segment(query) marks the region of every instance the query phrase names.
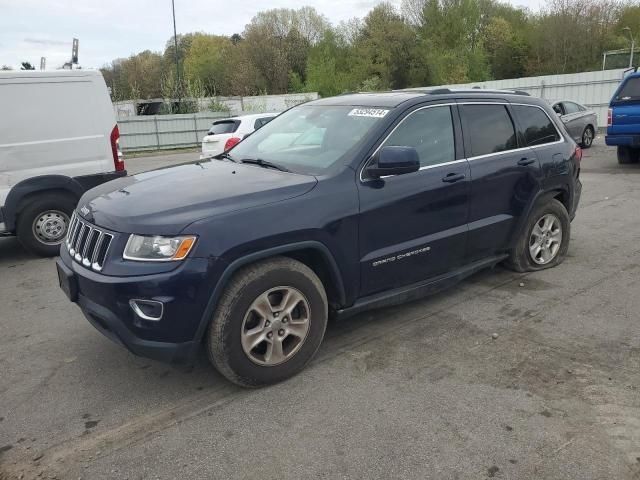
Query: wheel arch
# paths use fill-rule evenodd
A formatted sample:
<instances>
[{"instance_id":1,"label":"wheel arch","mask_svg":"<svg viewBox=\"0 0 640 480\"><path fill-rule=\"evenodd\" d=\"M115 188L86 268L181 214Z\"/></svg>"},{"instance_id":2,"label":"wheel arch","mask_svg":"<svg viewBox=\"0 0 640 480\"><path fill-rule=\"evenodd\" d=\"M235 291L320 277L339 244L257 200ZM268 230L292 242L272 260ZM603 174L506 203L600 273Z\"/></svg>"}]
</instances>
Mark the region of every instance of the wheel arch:
<instances>
[{"instance_id":1,"label":"wheel arch","mask_svg":"<svg viewBox=\"0 0 640 480\"><path fill-rule=\"evenodd\" d=\"M527 209L520 218L511 238L509 248L513 248L516 244L524 228L531 213L536 206L546 199L555 199L561 202L570 214L571 212L570 206L571 200L571 195L568 185L562 185L560 186L555 186L551 189L547 190L540 190L530 203Z\"/></svg>"},{"instance_id":2,"label":"wheel arch","mask_svg":"<svg viewBox=\"0 0 640 480\"><path fill-rule=\"evenodd\" d=\"M6 199L3 208L3 212L5 224L8 231L14 231L16 227L17 219L20 212L25 206L27 201L39 195L51 193L57 193L71 196L77 200L82 196L84 190L80 184L72 178L60 175L44 175L30 178L22 181L13 186Z\"/></svg>"},{"instance_id":3,"label":"wheel arch","mask_svg":"<svg viewBox=\"0 0 640 480\"><path fill-rule=\"evenodd\" d=\"M227 266L216 285L207 305L196 334L196 342L201 341L213 315L217 303L222 293L235 273L241 268L252 263L274 257L283 256L291 258L301 262L313 270L320 279L326 291L330 306L336 308L346 305L346 294L343 279L335 259L326 245L318 241L304 241L280 246L250 253L234 260Z\"/></svg>"}]
</instances>

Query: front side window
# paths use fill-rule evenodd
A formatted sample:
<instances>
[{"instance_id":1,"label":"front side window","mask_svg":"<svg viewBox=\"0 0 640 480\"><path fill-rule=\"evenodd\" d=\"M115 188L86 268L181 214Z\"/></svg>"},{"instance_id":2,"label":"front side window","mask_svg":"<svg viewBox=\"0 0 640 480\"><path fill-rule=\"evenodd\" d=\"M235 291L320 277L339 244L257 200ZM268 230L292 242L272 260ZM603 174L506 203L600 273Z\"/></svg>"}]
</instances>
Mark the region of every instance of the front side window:
<instances>
[{"instance_id":1,"label":"front side window","mask_svg":"<svg viewBox=\"0 0 640 480\"><path fill-rule=\"evenodd\" d=\"M465 123L465 129L464 134L469 140L471 147L471 156L478 156L495 153L517 148L517 141L514 127L505 105L492 105L482 104L474 105L468 104L461 106L461 110Z\"/></svg>"},{"instance_id":2,"label":"front side window","mask_svg":"<svg viewBox=\"0 0 640 480\"><path fill-rule=\"evenodd\" d=\"M517 119L520 126L526 142L528 146L535 146L560 140L558 132L553 123L543 110L534 106L529 106L513 105L512 110Z\"/></svg>"},{"instance_id":3,"label":"front side window","mask_svg":"<svg viewBox=\"0 0 640 480\"><path fill-rule=\"evenodd\" d=\"M274 118L240 143L229 152L234 159L261 159L286 168L294 172L314 175L321 174L334 165L361 142L365 135L387 115L389 109L333 105L307 105L295 107Z\"/></svg>"},{"instance_id":4,"label":"front side window","mask_svg":"<svg viewBox=\"0 0 640 480\"><path fill-rule=\"evenodd\" d=\"M440 106L421 109L409 114L397 127L382 146L404 146L413 147L418 151L421 167L436 165L455 160L455 148L454 133L450 106Z\"/></svg>"}]
</instances>

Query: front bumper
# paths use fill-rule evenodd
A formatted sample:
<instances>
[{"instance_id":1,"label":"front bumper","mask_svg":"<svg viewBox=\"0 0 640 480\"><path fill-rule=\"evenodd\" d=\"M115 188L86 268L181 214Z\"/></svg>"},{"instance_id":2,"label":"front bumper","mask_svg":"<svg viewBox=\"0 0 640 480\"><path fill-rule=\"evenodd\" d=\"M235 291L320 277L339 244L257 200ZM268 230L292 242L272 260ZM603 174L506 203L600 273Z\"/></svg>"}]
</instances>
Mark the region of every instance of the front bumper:
<instances>
[{"instance_id":1,"label":"front bumper","mask_svg":"<svg viewBox=\"0 0 640 480\"><path fill-rule=\"evenodd\" d=\"M98 331L136 355L176 364L192 363L197 353L204 330L202 322L209 322L205 313L215 285L216 273L219 266L215 260L192 258L180 263L175 269L164 273L128 277L103 275L89 270L73 260L63 247L57 267L72 276L75 290L73 297L87 319ZM159 321L144 320L135 313L128 302L132 299L161 301L165 307L162 317Z\"/></svg>"},{"instance_id":2,"label":"front bumper","mask_svg":"<svg viewBox=\"0 0 640 480\"><path fill-rule=\"evenodd\" d=\"M640 148L640 135L620 134L618 135L605 135L605 141L606 145L611 146L623 146L636 147Z\"/></svg>"}]
</instances>

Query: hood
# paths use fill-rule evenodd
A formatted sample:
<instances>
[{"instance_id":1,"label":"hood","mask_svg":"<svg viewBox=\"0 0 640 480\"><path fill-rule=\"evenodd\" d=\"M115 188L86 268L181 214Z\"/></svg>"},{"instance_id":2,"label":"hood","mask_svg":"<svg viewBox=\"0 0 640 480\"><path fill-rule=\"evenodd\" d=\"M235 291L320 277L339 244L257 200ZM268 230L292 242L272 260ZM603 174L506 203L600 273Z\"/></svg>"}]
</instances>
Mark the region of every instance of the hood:
<instances>
[{"instance_id":1,"label":"hood","mask_svg":"<svg viewBox=\"0 0 640 480\"><path fill-rule=\"evenodd\" d=\"M315 177L290 173L249 165L214 160L209 162L191 164L153 171L124 178L103 184L85 193L77 207L83 217L99 226L118 232L166 235L175 235L194 221L256 206L278 202L301 195L311 190L317 183Z\"/></svg>"}]
</instances>

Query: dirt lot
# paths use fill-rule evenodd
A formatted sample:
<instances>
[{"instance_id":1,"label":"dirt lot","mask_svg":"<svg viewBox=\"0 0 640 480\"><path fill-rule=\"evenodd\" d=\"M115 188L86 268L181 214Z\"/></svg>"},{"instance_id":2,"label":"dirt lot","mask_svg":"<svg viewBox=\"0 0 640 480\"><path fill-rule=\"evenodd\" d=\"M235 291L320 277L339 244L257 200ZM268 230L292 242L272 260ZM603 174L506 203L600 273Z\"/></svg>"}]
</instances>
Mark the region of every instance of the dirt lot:
<instances>
[{"instance_id":1,"label":"dirt lot","mask_svg":"<svg viewBox=\"0 0 640 480\"><path fill-rule=\"evenodd\" d=\"M481 273L445 293L400 307L371 312L331 326L317 358L302 374L283 384L260 390L242 390L227 383L202 359L191 373L130 355L95 331L57 287L54 260L31 258L14 239L0 240L0 469L8 478L111 479L238 478L499 479L640 479L640 166L618 167L613 151L598 143L583 158L584 197L573 227L569 258L559 268L521 276L499 268ZM156 159L129 160L130 172L152 168ZM161 158L163 164L197 158L197 154Z\"/></svg>"}]
</instances>

